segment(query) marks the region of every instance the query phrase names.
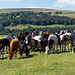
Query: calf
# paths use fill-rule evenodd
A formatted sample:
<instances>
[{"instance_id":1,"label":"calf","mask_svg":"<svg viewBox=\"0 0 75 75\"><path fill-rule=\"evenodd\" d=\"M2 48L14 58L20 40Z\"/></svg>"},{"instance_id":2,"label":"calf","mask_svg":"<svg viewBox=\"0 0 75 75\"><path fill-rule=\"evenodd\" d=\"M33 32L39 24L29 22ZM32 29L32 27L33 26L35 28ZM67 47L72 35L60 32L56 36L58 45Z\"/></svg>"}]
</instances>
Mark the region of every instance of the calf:
<instances>
[{"instance_id":1,"label":"calf","mask_svg":"<svg viewBox=\"0 0 75 75\"><path fill-rule=\"evenodd\" d=\"M11 60L13 56L13 54L15 54L15 58L16 58L17 50L19 47L19 40L17 39L13 39L10 44L10 51L8 52L9 58L9 60Z\"/></svg>"}]
</instances>

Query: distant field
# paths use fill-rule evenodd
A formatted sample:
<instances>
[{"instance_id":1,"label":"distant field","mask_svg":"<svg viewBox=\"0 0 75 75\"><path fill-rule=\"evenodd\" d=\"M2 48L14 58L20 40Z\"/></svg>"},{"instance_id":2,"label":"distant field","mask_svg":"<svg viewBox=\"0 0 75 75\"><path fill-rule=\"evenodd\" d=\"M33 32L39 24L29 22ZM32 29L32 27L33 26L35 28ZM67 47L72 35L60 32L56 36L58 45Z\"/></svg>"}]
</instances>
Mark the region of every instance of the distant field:
<instances>
[{"instance_id":1,"label":"distant field","mask_svg":"<svg viewBox=\"0 0 75 75\"><path fill-rule=\"evenodd\" d=\"M33 28L37 28L35 27L39 28L50 27L58 27L62 28L63 27L75 27L75 25L68 26L70 25L67 26L55 24L56 25L51 25L43 26L31 25L27 24L29 25L23 26L19 25L16 27L8 27L10 26L4 28L9 28L10 30L15 29L25 29L29 27L27 26L31 26Z\"/></svg>"},{"instance_id":2,"label":"distant field","mask_svg":"<svg viewBox=\"0 0 75 75\"><path fill-rule=\"evenodd\" d=\"M5 29L9 28L11 30L15 29L19 29L19 30L28 28L28 26L23 26L19 25L15 27L8 27L10 26L6 27L5 28Z\"/></svg>"},{"instance_id":3,"label":"distant field","mask_svg":"<svg viewBox=\"0 0 75 75\"><path fill-rule=\"evenodd\" d=\"M7 38L7 35L0 35L0 39L5 38Z\"/></svg>"},{"instance_id":4,"label":"distant field","mask_svg":"<svg viewBox=\"0 0 75 75\"><path fill-rule=\"evenodd\" d=\"M20 9L15 8L13 9L0 9L0 13L4 13L17 12L24 11L28 11L41 12L51 12L49 11L53 12L57 10L53 9L49 9L37 8L18 8Z\"/></svg>"},{"instance_id":5,"label":"distant field","mask_svg":"<svg viewBox=\"0 0 75 75\"><path fill-rule=\"evenodd\" d=\"M73 18L75 18L75 13L71 14L57 14L57 16L65 16Z\"/></svg>"}]
</instances>

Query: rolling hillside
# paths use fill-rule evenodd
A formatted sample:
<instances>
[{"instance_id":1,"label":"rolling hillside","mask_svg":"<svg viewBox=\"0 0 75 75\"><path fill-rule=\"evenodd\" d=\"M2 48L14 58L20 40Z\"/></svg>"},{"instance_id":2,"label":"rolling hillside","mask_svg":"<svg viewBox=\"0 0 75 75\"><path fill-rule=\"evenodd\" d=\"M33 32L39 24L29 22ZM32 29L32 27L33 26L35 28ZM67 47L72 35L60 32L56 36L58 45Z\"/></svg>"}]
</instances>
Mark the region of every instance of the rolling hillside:
<instances>
[{"instance_id":1,"label":"rolling hillside","mask_svg":"<svg viewBox=\"0 0 75 75\"><path fill-rule=\"evenodd\" d=\"M0 9L0 13L6 13L15 12L28 11L41 12L51 12L53 16L54 15L56 14L53 14L57 11L58 11L62 12L62 14L58 14L58 16L67 16L73 18L75 18L75 11L69 10L61 10L49 9L37 8L19 8L21 9L17 8L11 9L13 8L9 9Z\"/></svg>"}]
</instances>

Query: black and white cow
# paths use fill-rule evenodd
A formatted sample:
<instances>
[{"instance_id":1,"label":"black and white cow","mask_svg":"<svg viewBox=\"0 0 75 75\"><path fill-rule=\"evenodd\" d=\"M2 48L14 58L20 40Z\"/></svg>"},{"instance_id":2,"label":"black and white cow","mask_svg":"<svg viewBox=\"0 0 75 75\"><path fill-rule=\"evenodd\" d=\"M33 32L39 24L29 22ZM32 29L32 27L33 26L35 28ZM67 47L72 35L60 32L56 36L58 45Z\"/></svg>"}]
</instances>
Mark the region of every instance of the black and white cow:
<instances>
[{"instance_id":1,"label":"black and white cow","mask_svg":"<svg viewBox=\"0 0 75 75\"><path fill-rule=\"evenodd\" d=\"M52 53L52 49L51 51L52 48L54 53L55 48L54 50L56 44L57 47L58 45L58 39L56 35L52 34L50 36L49 34L48 43L45 49L46 50L46 54L48 54L49 50L51 54ZM57 48L56 51L57 53Z\"/></svg>"},{"instance_id":2,"label":"black and white cow","mask_svg":"<svg viewBox=\"0 0 75 75\"><path fill-rule=\"evenodd\" d=\"M65 33L60 35L60 41L62 45L62 52L64 47L64 51L66 48L67 45L67 51L69 49L69 45L71 42L71 37L72 33L68 31L65 31Z\"/></svg>"}]
</instances>

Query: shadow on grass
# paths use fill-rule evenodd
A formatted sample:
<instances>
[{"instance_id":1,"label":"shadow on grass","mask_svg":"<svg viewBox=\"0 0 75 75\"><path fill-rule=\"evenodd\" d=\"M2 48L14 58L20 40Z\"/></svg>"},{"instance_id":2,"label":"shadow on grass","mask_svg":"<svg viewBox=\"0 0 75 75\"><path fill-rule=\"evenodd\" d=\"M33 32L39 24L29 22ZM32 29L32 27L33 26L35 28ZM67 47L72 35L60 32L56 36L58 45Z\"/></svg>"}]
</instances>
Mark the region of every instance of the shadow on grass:
<instances>
[{"instance_id":1,"label":"shadow on grass","mask_svg":"<svg viewBox=\"0 0 75 75\"><path fill-rule=\"evenodd\" d=\"M63 53L67 53L72 51L59 51L61 52L57 52L57 54Z\"/></svg>"},{"instance_id":2,"label":"shadow on grass","mask_svg":"<svg viewBox=\"0 0 75 75\"><path fill-rule=\"evenodd\" d=\"M0 60L3 60L9 58L7 57L2 57L4 58L0 58Z\"/></svg>"},{"instance_id":3,"label":"shadow on grass","mask_svg":"<svg viewBox=\"0 0 75 75\"><path fill-rule=\"evenodd\" d=\"M25 57L21 57L17 59L20 59L30 58L36 55L38 54L33 54Z\"/></svg>"}]
</instances>

